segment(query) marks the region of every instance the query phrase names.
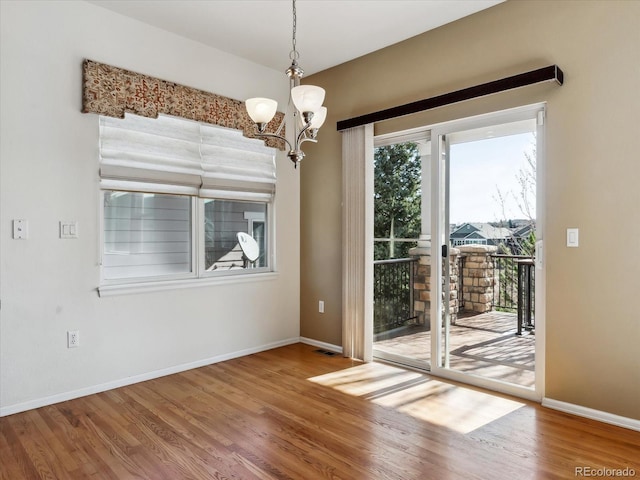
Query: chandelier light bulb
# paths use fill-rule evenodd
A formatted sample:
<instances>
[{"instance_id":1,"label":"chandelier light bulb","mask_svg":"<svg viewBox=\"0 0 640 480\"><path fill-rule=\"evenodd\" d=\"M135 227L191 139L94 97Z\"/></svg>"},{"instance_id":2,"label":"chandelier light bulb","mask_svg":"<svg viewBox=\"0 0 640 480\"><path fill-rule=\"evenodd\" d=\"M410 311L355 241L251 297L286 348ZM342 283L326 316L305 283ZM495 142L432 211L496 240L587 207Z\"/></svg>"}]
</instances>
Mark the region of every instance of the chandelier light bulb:
<instances>
[{"instance_id":1,"label":"chandelier light bulb","mask_svg":"<svg viewBox=\"0 0 640 480\"><path fill-rule=\"evenodd\" d=\"M310 129L318 129L322 126L325 121L327 113L327 108L323 106L318 109L318 110L314 112L314 115L311 121Z\"/></svg>"},{"instance_id":2,"label":"chandelier light bulb","mask_svg":"<svg viewBox=\"0 0 640 480\"><path fill-rule=\"evenodd\" d=\"M300 112L315 112L319 110L324 100L325 95L325 91L323 88L311 85L300 85L291 89L291 96L294 104Z\"/></svg>"},{"instance_id":3,"label":"chandelier light bulb","mask_svg":"<svg viewBox=\"0 0 640 480\"><path fill-rule=\"evenodd\" d=\"M255 124L266 124L270 122L276 114L277 108L277 102L271 99L258 97L247 99L245 103L247 112Z\"/></svg>"}]
</instances>

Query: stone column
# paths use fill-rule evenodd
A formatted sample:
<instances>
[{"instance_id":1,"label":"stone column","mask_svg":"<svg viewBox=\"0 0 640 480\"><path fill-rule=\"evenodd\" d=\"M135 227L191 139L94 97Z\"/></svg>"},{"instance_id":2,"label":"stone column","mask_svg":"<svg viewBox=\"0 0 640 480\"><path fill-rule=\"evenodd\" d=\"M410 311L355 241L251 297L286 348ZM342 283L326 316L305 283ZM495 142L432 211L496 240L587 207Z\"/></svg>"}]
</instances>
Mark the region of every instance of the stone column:
<instances>
[{"instance_id":1,"label":"stone column","mask_svg":"<svg viewBox=\"0 0 640 480\"><path fill-rule=\"evenodd\" d=\"M478 313L483 313L491 311L494 295L498 295L498 289L499 283L494 271L494 263L491 256L497 252L497 247L489 245L465 245L458 247L461 258L463 284L462 287L462 297L463 310Z\"/></svg>"},{"instance_id":2,"label":"stone column","mask_svg":"<svg viewBox=\"0 0 640 480\"><path fill-rule=\"evenodd\" d=\"M459 257L460 251L456 248L449 248L450 286L449 304L450 308L450 320L452 324L455 324L459 310L459 292L458 288L459 284Z\"/></svg>"},{"instance_id":3,"label":"stone column","mask_svg":"<svg viewBox=\"0 0 640 480\"><path fill-rule=\"evenodd\" d=\"M413 288L414 312L417 317L417 323L421 325L430 325L430 276L431 272L430 257L430 247L416 247L409 250L409 255L413 257L417 257L417 261L413 263L414 272L413 277Z\"/></svg>"},{"instance_id":4,"label":"stone column","mask_svg":"<svg viewBox=\"0 0 640 480\"><path fill-rule=\"evenodd\" d=\"M430 247L415 247L409 250L409 255L418 259L414 264L414 281L413 286L414 292L414 310L419 324L430 325L431 291L431 251ZM450 313L451 322L455 323L459 307L458 276L458 256L460 252L457 248L451 248L449 253L450 283L450 293L449 297Z\"/></svg>"}]
</instances>

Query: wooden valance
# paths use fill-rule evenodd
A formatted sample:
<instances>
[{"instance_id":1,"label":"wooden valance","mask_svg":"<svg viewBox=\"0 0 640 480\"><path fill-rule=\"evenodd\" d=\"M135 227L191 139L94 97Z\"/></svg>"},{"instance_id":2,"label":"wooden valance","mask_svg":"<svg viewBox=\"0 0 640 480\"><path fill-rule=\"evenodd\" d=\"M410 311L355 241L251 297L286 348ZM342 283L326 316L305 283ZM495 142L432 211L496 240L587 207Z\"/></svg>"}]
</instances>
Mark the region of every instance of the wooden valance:
<instances>
[{"instance_id":1,"label":"wooden valance","mask_svg":"<svg viewBox=\"0 0 640 480\"><path fill-rule=\"evenodd\" d=\"M337 122L337 130L340 131L355 127L412 114L439 107L510 90L543 82L554 81L561 86L564 81L564 75L561 69L555 64L542 68L459 90L383 110Z\"/></svg>"},{"instance_id":2,"label":"wooden valance","mask_svg":"<svg viewBox=\"0 0 640 480\"><path fill-rule=\"evenodd\" d=\"M246 112L244 102L127 70L86 59L83 63L83 86L82 113L91 113L123 119L126 112L145 117L157 118L158 114L165 114L234 129L241 130L246 137L255 138L256 127ZM284 117L283 112L277 112L275 118L267 125L267 131L273 133L281 123ZM266 139L265 143L269 146L284 149L284 142L276 139Z\"/></svg>"}]
</instances>

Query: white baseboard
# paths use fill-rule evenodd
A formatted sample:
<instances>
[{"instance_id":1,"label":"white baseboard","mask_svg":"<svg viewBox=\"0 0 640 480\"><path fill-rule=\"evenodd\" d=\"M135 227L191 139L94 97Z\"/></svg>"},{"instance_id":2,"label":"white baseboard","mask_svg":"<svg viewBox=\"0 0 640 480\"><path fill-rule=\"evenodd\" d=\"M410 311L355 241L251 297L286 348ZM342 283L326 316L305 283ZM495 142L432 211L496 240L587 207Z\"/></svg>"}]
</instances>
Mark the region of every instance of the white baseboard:
<instances>
[{"instance_id":1,"label":"white baseboard","mask_svg":"<svg viewBox=\"0 0 640 480\"><path fill-rule=\"evenodd\" d=\"M187 363L129 377L71 391L36 399L21 403L7 406L0 408L0 417L9 415L93 394L153 379L232 359L300 342L299 336L263 345Z\"/></svg>"},{"instance_id":2,"label":"white baseboard","mask_svg":"<svg viewBox=\"0 0 640 480\"><path fill-rule=\"evenodd\" d=\"M640 431L640 420L634 419L613 414L606 412L548 398L545 397L542 401L542 405L546 407L564 412L614 425L633 430Z\"/></svg>"},{"instance_id":3,"label":"white baseboard","mask_svg":"<svg viewBox=\"0 0 640 480\"><path fill-rule=\"evenodd\" d=\"M299 340L302 343L306 344L320 348L330 351L342 354L344 349L340 346L319 341L305 337L300 337Z\"/></svg>"}]
</instances>

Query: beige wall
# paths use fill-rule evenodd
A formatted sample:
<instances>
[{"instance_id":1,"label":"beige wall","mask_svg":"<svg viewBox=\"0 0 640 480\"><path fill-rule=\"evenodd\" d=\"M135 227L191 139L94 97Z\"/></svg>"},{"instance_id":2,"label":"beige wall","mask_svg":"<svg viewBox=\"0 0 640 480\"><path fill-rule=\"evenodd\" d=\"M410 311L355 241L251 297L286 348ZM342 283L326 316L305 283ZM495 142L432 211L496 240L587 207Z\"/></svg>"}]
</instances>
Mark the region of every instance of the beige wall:
<instances>
[{"instance_id":1,"label":"beige wall","mask_svg":"<svg viewBox=\"0 0 640 480\"><path fill-rule=\"evenodd\" d=\"M544 219L547 264L546 333L546 397L633 418L640 418L640 317L636 303L640 282L640 157L638 150L640 106L640 1L603 1L511 1L311 77L307 81L326 87L330 116L317 144L310 147L301 168L301 336L341 345L341 138L334 125L337 121L555 63L565 71L565 84L534 86L376 125L376 134L542 101L548 102L546 187ZM565 232L568 227L580 228L580 248L565 248ZM325 300L325 314L318 314L318 300Z\"/></svg>"}]
</instances>

